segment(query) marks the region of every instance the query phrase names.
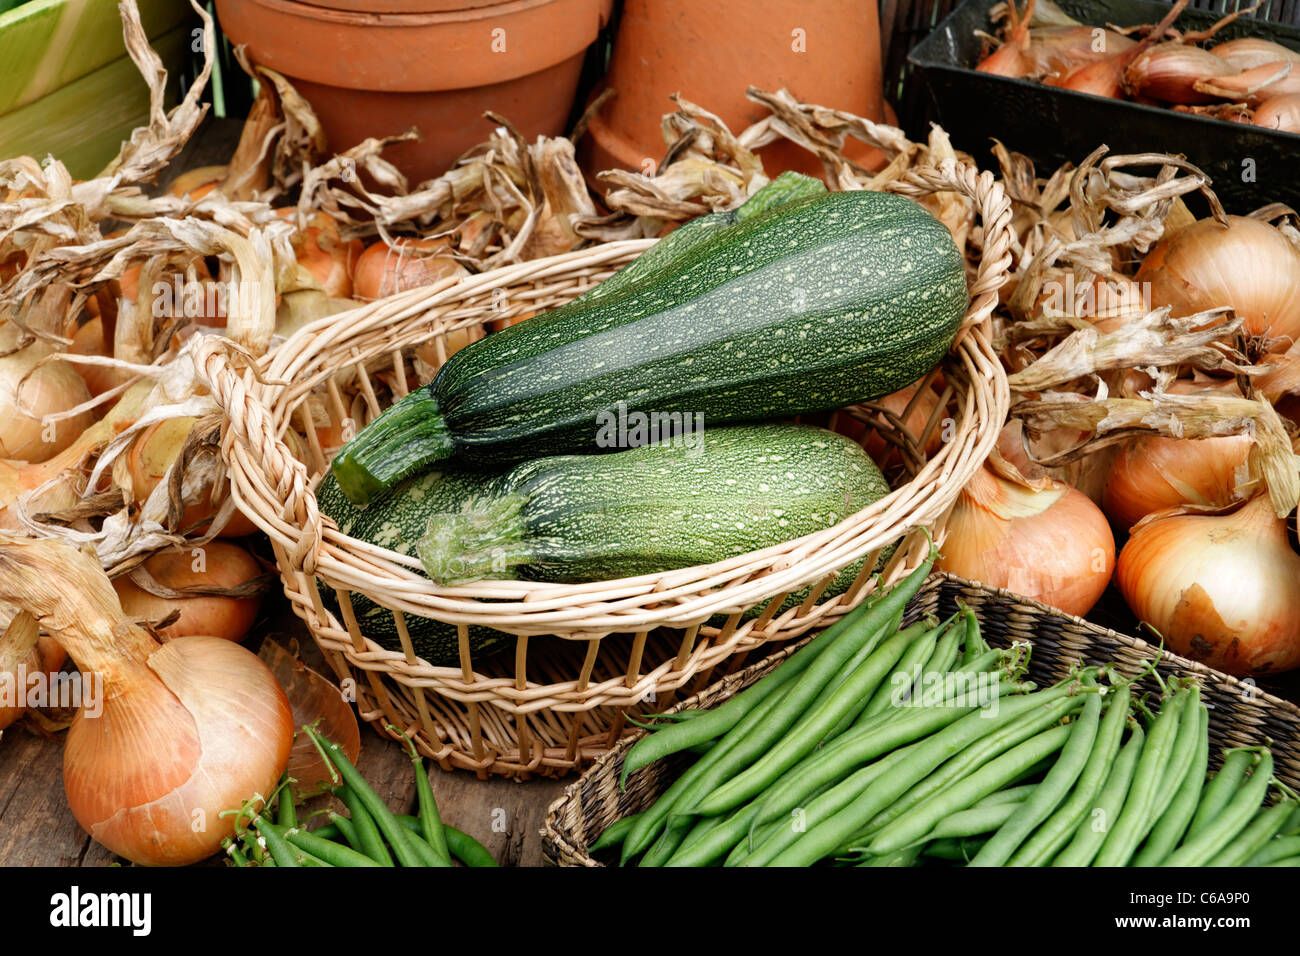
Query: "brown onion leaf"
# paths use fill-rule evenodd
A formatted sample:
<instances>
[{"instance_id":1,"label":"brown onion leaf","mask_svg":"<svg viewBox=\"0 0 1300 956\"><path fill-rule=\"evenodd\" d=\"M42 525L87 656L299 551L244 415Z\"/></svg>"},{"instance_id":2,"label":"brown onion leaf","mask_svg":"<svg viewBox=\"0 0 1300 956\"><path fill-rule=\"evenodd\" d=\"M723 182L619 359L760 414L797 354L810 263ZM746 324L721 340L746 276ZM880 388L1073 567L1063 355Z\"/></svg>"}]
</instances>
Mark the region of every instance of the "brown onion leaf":
<instances>
[{"instance_id":1,"label":"brown onion leaf","mask_svg":"<svg viewBox=\"0 0 1300 956\"><path fill-rule=\"evenodd\" d=\"M354 764L360 751L360 730L353 710L340 689L327 679L307 666L294 654L280 646L277 642L267 639L261 646L257 655L270 669L285 691L291 706L295 726L298 730L286 773L297 781L294 787L295 797L300 799L323 792L331 786L331 772L311 742L300 730L301 726L315 724L322 735L339 746Z\"/></svg>"}]
</instances>

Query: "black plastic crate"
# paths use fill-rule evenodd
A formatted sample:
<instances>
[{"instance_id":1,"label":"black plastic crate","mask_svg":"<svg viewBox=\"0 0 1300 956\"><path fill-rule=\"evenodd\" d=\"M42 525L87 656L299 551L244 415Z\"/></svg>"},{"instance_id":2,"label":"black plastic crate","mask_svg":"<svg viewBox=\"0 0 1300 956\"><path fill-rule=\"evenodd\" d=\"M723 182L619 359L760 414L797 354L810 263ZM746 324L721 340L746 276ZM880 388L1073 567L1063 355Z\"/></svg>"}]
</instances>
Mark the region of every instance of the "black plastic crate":
<instances>
[{"instance_id":1,"label":"black plastic crate","mask_svg":"<svg viewBox=\"0 0 1300 956\"><path fill-rule=\"evenodd\" d=\"M1175 111L1062 90L1030 81L987 75L973 69L982 49L976 30L991 32L988 11L998 0L966 0L909 54L909 62L922 78L934 102L938 119L957 145L987 164L991 137L1034 160L1043 176L1066 161L1077 163L1103 143L1115 153L1161 152L1182 154L1212 177L1214 189L1230 212L1245 213L1275 201L1300 208L1300 135L1270 130ZM1170 7L1155 0L1060 0L1059 6L1082 23L1126 26L1158 22ZM1222 41L1246 35L1263 37L1300 51L1300 28L1245 17L1227 26L1215 39ZM1176 23L1182 29L1201 29L1217 21L1219 14L1188 8Z\"/></svg>"}]
</instances>

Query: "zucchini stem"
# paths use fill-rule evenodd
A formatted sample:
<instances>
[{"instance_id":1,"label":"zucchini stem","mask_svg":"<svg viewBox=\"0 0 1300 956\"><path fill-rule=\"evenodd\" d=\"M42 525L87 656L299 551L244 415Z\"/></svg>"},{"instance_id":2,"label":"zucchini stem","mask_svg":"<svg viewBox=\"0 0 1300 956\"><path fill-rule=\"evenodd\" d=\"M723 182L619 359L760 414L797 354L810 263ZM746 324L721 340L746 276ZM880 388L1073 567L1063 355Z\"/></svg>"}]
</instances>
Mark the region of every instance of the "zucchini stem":
<instances>
[{"instance_id":1,"label":"zucchini stem","mask_svg":"<svg viewBox=\"0 0 1300 956\"><path fill-rule=\"evenodd\" d=\"M508 578L513 568L532 559L532 549L525 540L525 526L522 514L525 497L517 494L504 494L496 497L481 496L466 503L463 512L431 515L424 535L416 545L416 553L429 576L436 584L450 585L488 578Z\"/></svg>"},{"instance_id":2,"label":"zucchini stem","mask_svg":"<svg viewBox=\"0 0 1300 956\"><path fill-rule=\"evenodd\" d=\"M406 477L452 455L455 450L454 440L429 386L413 391L393 405L346 443L334 458L331 466L340 489L355 505L363 507Z\"/></svg>"}]
</instances>

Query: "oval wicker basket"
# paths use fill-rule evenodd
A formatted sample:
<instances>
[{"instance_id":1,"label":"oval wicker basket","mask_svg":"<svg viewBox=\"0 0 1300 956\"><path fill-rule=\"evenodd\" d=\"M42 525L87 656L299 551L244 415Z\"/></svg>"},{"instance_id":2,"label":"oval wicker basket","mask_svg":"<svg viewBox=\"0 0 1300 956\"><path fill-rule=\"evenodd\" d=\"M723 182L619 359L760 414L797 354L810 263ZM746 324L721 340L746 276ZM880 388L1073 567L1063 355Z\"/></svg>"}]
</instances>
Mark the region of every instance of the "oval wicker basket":
<instances>
[{"instance_id":1,"label":"oval wicker basket","mask_svg":"<svg viewBox=\"0 0 1300 956\"><path fill-rule=\"evenodd\" d=\"M1004 372L989 343L988 323L1011 262L1011 205L992 175L950 160L940 168L916 169L887 188L908 197L951 191L970 198L982 224L982 255L970 281L971 302L957 343L941 368L943 395L919 436L908 432L899 416L869 404L818 420L860 438L876 433L896 447L893 494L825 531L715 564L620 580L577 585L492 580L442 589L424 577L416 560L345 536L319 513L311 482L327 466L305 402L323 399L335 423L347 417L371 418L408 388L412 347L443 360L446 335L566 303L646 249L653 240L615 242L415 290L310 324L254 368L214 336L198 355L201 372L226 413L222 446L237 506L271 538L288 598L342 681L352 680L361 716L385 732L389 723L413 735L421 750L444 766L517 777L564 774L589 763L630 731L625 714L663 710L682 686L703 687L721 664L736 670L747 652L766 642L796 637L849 611L875 584L864 572L846 593L821 602L820 596L839 570L904 538L882 576L891 582L916 566L926 549L923 527L938 536L956 494L989 453L1006 415L1009 398ZM414 654L406 622L412 614L459 625L461 667L432 667ZM352 593L392 610L402 649L385 649L362 633L352 609ZM475 661L468 643L468 626L481 624L516 636L514 653ZM307 435L312 468L293 456L283 439L295 427ZM788 595L813 586L800 605L777 611ZM340 615L328 610L318 587L334 591ZM944 439L927 461L924 443L938 430ZM352 405L344 400L339 380L352 375Z\"/></svg>"},{"instance_id":2,"label":"oval wicker basket","mask_svg":"<svg viewBox=\"0 0 1300 956\"><path fill-rule=\"evenodd\" d=\"M1095 664L1114 663L1122 674L1131 676L1141 671L1157 649L1146 642L1108 630L1004 590L996 590L947 574L932 574L909 607L904 621L911 622L928 613L944 618L964 603L976 612L983 636L994 646L1009 646L1016 641L1031 643L1029 677L1043 686L1064 678L1076 663ZM548 809L544 831L544 856L549 863L566 866L603 866L586 851L591 841L613 822L649 807L690 762L681 754L643 768L630 776L626 790L620 791L618 781L626 753L644 731L624 739L567 788ZM1300 789L1300 708L1237 679L1190 660L1166 652L1156 666L1161 676L1194 675L1202 681L1202 698L1210 707L1211 766L1218 768L1223 748L1261 744L1272 740L1276 778L1293 789ZM671 710L716 707L772 670L798 647L792 646L740 672L729 676ZM1156 680L1148 675L1137 684L1144 690L1158 691Z\"/></svg>"}]
</instances>

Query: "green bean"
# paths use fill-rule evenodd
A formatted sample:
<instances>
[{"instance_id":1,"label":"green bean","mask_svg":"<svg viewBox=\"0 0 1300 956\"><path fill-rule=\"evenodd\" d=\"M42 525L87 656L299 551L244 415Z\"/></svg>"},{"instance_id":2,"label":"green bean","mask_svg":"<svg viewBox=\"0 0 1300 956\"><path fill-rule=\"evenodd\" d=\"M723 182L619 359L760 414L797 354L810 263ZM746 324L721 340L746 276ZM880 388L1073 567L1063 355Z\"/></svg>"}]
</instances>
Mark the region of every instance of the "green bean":
<instances>
[{"instance_id":1,"label":"green bean","mask_svg":"<svg viewBox=\"0 0 1300 956\"><path fill-rule=\"evenodd\" d=\"M1026 766L1060 750L1070 738L1072 727L1060 726L1043 732L992 760L986 765L897 819L879 831L869 846L871 853L882 854L895 851L919 841L944 818L960 810L967 809L975 802L1005 785L1012 777Z\"/></svg>"},{"instance_id":2,"label":"green bean","mask_svg":"<svg viewBox=\"0 0 1300 956\"><path fill-rule=\"evenodd\" d=\"M662 758L692 745L723 736L730 731L757 705L777 690L797 682L820 662L824 650L842 651L843 655L823 669L822 685L865 639L870 637L915 595L933 564L933 555L895 587L873 601L865 601L818 635L756 683L699 719L678 724L641 739L627 752L620 776L620 789L625 789L628 775Z\"/></svg>"},{"instance_id":3,"label":"green bean","mask_svg":"<svg viewBox=\"0 0 1300 956\"><path fill-rule=\"evenodd\" d=\"M325 739L310 727L305 727L305 731L333 764L357 801L370 815L379 831L388 842L398 861L404 866L422 866L420 858L411 851L417 848L404 839L402 828L397 823L391 811L375 791L369 785L338 745ZM382 863L386 861L366 850L366 854ZM357 814L353 811L354 820Z\"/></svg>"},{"instance_id":4,"label":"green bean","mask_svg":"<svg viewBox=\"0 0 1300 956\"><path fill-rule=\"evenodd\" d=\"M1033 830L1062 803L1080 776L1093 749L1099 729L1102 699L1100 694L1092 694L1088 698L1070 733L1068 742L1042 782L1026 801L1020 812L1005 822L990 839L971 862L971 866L1003 866Z\"/></svg>"},{"instance_id":5,"label":"green bean","mask_svg":"<svg viewBox=\"0 0 1300 956\"><path fill-rule=\"evenodd\" d=\"M916 860L921 854L923 847L918 845L901 849L893 853L880 856L869 856L856 865L862 867L907 867L915 865Z\"/></svg>"},{"instance_id":6,"label":"green bean","mask_svg":"<svg viewBox=\"0 0 1300 956\"><path fill-rule=\"evenodd\" d=\"M805 807L791 809L791 815L796 815L797 824L777 818L754 830L749 844L741 844L725 861L724 866L763 865L806 830L807 821L825 819L840 811L875 780L891 772L908 755L906 748L893 752L870 764L855 771L839 783L813 797Z\"/></svg>"},{"instance_id":7,"label":"green bean","mask_svg":"<svg viewBox=\"0 0 1300 956\"><path fill-rule=\"evenodd\" d=\"M1007 750L1050 728L1084 703L1083 697L1069 697L1070 681L1042 693L1052 695L1044 706L1032 708L1001 726L994 732L970 744L922 779L865 823L861 830L862 834L872 834L911 809ZM1002 705L1003 709L1017 705L1024 699L1037 699L1039 694L1026 698L1014 698ZM1035 772L1035 767L1025 767L1025 772Z\"/></svg>"},{"instance_id":8,"label":"green bean","mask_svg":"<svg viewBox=\"0 0 1300 956\"><path fill-rule=\"evenodd\" d=\"M589 848L589 852L597 852L621 844L640 816L639 812L620 819L606 828Z\"/></svg>"},{"instance_id":9,"label":"green bean","mask_svg":"<svg viewBox=\"0 0 1300 956\"><path fill-rule=\"evenodd\" d=\"M695 821L694 816L682 814L670 817L656 842L648 849L638 865L644 867L655 867L664 866L685 840L693 828Z\"/></svg>"},{"instance_id":10,"label":"green bean","mask_svg":"<svg viewBox=\"0 0 1300 956\"><path fill-rule=\"evenodd\" d=\"M498 868L498 864L487 849L471 835L444 823L443 827L449 849L454 857L470 868Z\"/></svg>"},{"instance_id":11,"label":"green bean","mask_svg":"<svg viewBox=\"0 0 1300 956\"><path fill-rule=\"evenodd\" d=\"M908 655L912 655L914 659L921 656L928 658L927 647L932 647L942 628L933 617L928 617L911 625L899 633L912 634L916 639L910 642L902 658L899 662L893 678L897 679L899 674L909 668ZM837 737L860 719L865 719L866 711L874 699L874 694L864 694L859 700L854 701L837 723L824 734L817 746L822 746L828 741ZM856 667L846 668L844 678L832 689L831 694L851 676Z\"/></svg>"},{"instance_id":12,"label":"green bean","mask_svg":"<svg viewBox=\"0 0 1300 956\"><path fill-rule=\"evenodd\" d=\"M1052 867L1073 866L1078 867L1089 866L1108 835L1111 821L1119 814L1127 796L1139 758L1145 747L1145 734L1140 721L1135 720L1130 723L1132 732L1128 741L1121 749L1096 797L1096 803L1081 819L1071 840L1051 862Z\"/></svg>"},{"instance_id":13,"label":"green bean","mask_svg":"<svg viewBox=\"0 0 1300 956\"><path fill-rule=\"evenodd\" d=\"M1246 827L1266 796L1271 779L1274 762L1271 752L1264 750L1249 780L1241 786L1213 821L1194 837L1187 840L1163 861L1162 866L1202 866Z\"/></svg>"},{"instance_id":14,"label":"green bean","mask_svg":"<svg viewBox=\"0 0 1300 956\"><path fill-rule=\"evenodd\" d=\"M817 787L844 779L846 775L876 754L885 752L877 749L883 742L898 741L889 745L890 749L932 734L969 715L971 706L938 705L901 708L894 714L877 715L872 722L855 727L820 751L809 756L789 770L765 795L757 823L761 824L784 816ZM1013 686L1004 680L995 689L999 696ZM857 774L856 779L865 784L870 778L870 774Z\"/></svg>"},{"instance_id":15,"label":"green bean","mask_svg":"<svg viewBox=\"0 0 1300 956\"><path fill-rule=\"evenodd\" d=\"M259 841L263 843L269 855L274 859L277 866L284 867L300 867L300 851L295 851L281 835L275 831L274 827L258 814L254 813L252 820L257 829Z\"/></svg>"},{"instance_id":16,"label":"green bean","mask_svg":"<svg viewBox=\"0 0 1300 956\"><path fill-rule=\"evenodd\" d=\"M1264 864L1269 867L1300 867L1300 856L1295 856Z\"/></svg>"},{"instance_id":17,"label":"green bean","mask_svg":"<svg viewBox=\"0 0 1300 956\"><path fill-rule=\"evenodd\" d=\"M963 669L974 660L988 651L990 647L982 636L979 621L973 610L967 606L959 602L958 606L963 613L966 624L966 629L963 659Z\"/></svg>"},{"instance_id":18,"label":"green bean","mask_svg":"<svg viewBox=\"0 0 1300 956\"><path fill-rule=\"evenodd\" d=\"M809 684L806 691L802 680L791 689L791 700L784 700L755 731L747 744L754 743L755 762L725 761L728 780L693 806L691 812L700 815L711 816L727 812L761 792L786 770L816 747L826 733L851 709L880 684L913 638L904 631L886 639L854 669L841 686L818 704L813 705L818 689ZM829 649L821 660L831 659ZM809 677L815 672L811 668L804 676Z\"/></svg>"},{"instance_id":19,"label":"green bean","mask_svg":"<svg viewBox=\"0 0 1300 956\"><path fill-rule=\"evenodd\" d=\"M424 839L420 830L403 827L394 815L395 832L398 839L404 843L406 851L415 862L408 864L403 862L402 866L437 867L442 868L451 866L450 855L443 855L439 853Z\"/></svg>"},{"instance_id":20,"label":"green bean","mask_svg":"<svg viewBox=\"0 0 1300 956\"><path fill-rule=\"evenodd\" d=\"M1201 793L1195 816L1188 828L1186 838L1190 840L1196 837L1210 824L1235 793L1245 776L1246 772L1254 761L1255 753L1251 748L1237 748L1226 752L1224 760L1218 772L1205 786Z\"/></svg>"},{"instance_id":21,"label":"green bean","mask_svg":"<svg viewBox=\"0 0 1300 956\"><path fill-rule=\"evenodd\" d=\"M277 823L283 826L292 827L297 826L297 818L291 786L292 781L286 773L282 779L277 798Z\"/></svg>"},{"instance_id":22,"label":"green bean","mask_svg":"<svg viewBox=\"0 0 1300 956\"><path fill-rule=\"evenodd\" d=\"M1063 684L1054 688L1003 703L995 717L983 712L969 714L923 741L910 745L901 752L907 754L890 773L875 780L843 809L829 818L817 822L791 845L771 860L771 865L807 866L827 856L908 790L946 761L981 739L1003 729L1022 715L1069 693L1070 686Z\"/></svg>"},{"instance_id":23,"label":"green bean","mask_svg":"<svg viewBox=\"0 0 1300 956\"><path fill-rule=\"evenodd\" d=\"M852 723L858 716L869 717L893 705L900 696L900 686L905 687L901 694L903 700L911 700L915 689L926 669L930 660L938 651L941 637L955 645L955 635L950 640L946 632L952 631L952 618L922 634L909 644L899 660L895 671L866 697L866 705L858 714L854 714L847 722Z\"/></svg>"},{"instance_id":24,"label":"green bean","mask_svg":"<svg viewBox=\"0 0 1300 956\"><path fill-rule=\"evenodd\" d=\"M411 739L403 733L403 738L407 744L415 775L421 826L421 836L445 865L450 866L451 860L431 783L423 762Z\"/></svg>"},{"instance_id":25,"label":"green bean","mask_svg":"<svg viewBox=\"0 0 1300 956\"><path fill-rule=\"evenodd\" d=\"M247 867L252 865L246 856L239 848L238 844L228 837L223 840L222 845L231 859L233 865L239 867Z\"/></svg>"},{"instance_id":26,"label":"green bean","mask_svg":"<svg viewBox=\"0 0 1300 956\"><path fill-rule=\"evenodd\" d=\"M936 841L923 847L923 854L934 858L962 862L968 861L977 854L984 844L985 840L980 838L950 838Z\"/></svg>"},{"instance_id":27,"label":"green bean","mask_svg":"<svg viewBox=\"0 0 1300 956\"><path fill-rule=\"evenodd\" d=\"M642 812L623 842L620 863L624 864L648 848L657 838L659 830L679 805L689 805L714 786L707 776L710 769L719 764L726 754L741 747L755 726L782 701L789 689L784 687L755 705L715 747L677 778L652 805Z\"/></svg>"},{"instance_id":28,"label":"green bean","mask_svg":"<svg viewBox=\"0 0 1300 956\"><path fill-rule=\"evenodd\" d=\"M1253 854L1244 865L1250 867L1265 866L1277 861L1300 853L1300 836L1288 836L1275 838L1267 843Z\"/></svg>"},{"instance_id":29,"label":"green bean","mask_svg":"<svg viewBox=\"0 0 1300 956\"><path fill-rule=\"evenodd\" d=\"M1295 803L1290 801L1281 801L1273 805L1261 809L1244 832L1210 859L1206 865L1210 867L1237 867L1242 865L1269 842L1275 838L1295 807Z\"/></svg>"},{"instance_id":30,"label":"green bean","mask_svg":"<svg viewBox=\"0 0 1300 956\"><path fill-rule=\"evenodd\" d=\"M1040 866L1046 864L1070 838L1105 782L1110 767L1119 751L1124 729L1128 721L1131 699L1131 685L1126 682L1111 688L1105 714L1101 722L1092 752L1069 797L1032 835L1007 862L1007 866Z\"/></svg>"},{"instance_id":31,"label":"green bean","mask_svg":"<svg viewBox=\"0 0 1300 956\"><path fill-rule=\"evenodd\" d=\"M976 805L964 810L957 811L940 820L924 838L923 843L939 839L976 836L994 832L1021 811L1024 804L1021 800L984 805Z\"/></svg>"},{"instance_id":32,"label":"green bean","mask_svg":"<svg viewBox=\"0 0 1300 956\"><path fill-rule=\"evenodd\" d=\"M377 867L381 864L367 856L342 844L323 839L311 832L300 830L295 827L291 827L281 833L287 842L333 866L340 867Z\"/></svg>"},{"instance_id":33,"label":"green bean","mask_svg":"<svg viewBox=\"0 0 1300 956\"><path fill-rule=\"evenodd\" d=\"M697 867L706 866L723 857L733 848L741 844L750 828L754 816L758 809L757 805L752 804L739 808L724 818L705 818L700 822L707 827L695 840L687 839L666 865L674 867Z\"/></svg>"},{"instance_id":34,"label":"green bean","mask_svg":"<svg viewBox=\"0 0 1300 956\"><path fill-rule=\"evenodd\" d=\"M974 804L972 809L996 806L1009 803L1021 803L1028 799L1038 785L1034 784L1024 784L1026 785L1012 786L996 791Z\"/></svg>"},{"instance_id":35,"label":"green bean","mask_svg":"<svg viewBox=\"0 0 1300 956\"><path fill-rule=\"evenodd\" d=\"M341 838L353 849L360 851L359 840L356 829L350 819L334 812L330 812L329 818L334 829ZM333 838L333 834L327 833L328 827L323 827L314 832L318 835L328 839Z\"/></svg>"},{"instance_id":36,"label":"green bean","mask_svg":"<svg viewBox=\"0 0 1300 956\"><path fill-rule=\"evenodd\" d=\"M1162 783L1162 793L1174 793L1168 805L1157 821L1141 851L1133 858L1133 865L1141 867L1157 866L1181 841L1196 810L1199 797L1205 781L1208 764L1208 710L1204 704L1197 702L1191 762L1181 781L1171 781L1167 787Z\"/></svg>"},{"instance_id":37,"label":"green bean","mask_svg":"<svg viewBox=\"0 0 1300 956\"><path fill-rule=\"evenodd\" d=\"M384 843L380 832L373 818L355 792L345 784L336 790L336 794L349 810L350 818L358 843L354 848L385 866L394 866L394 861Z\"/></svg>"},{"instance_id":38,"label":"green bean","mask_svg":"<svg viewBox=\"0 0 1300 956\"><path fill-rule=\"evenodd\" d=\"M1148 734L1143 753L1135 770L1134 777L1122 808L1098 852L1093 865L1110 867L1127 865L1140 843L1155 823L1160 784L1171 759L1180 727L1192 723L1194 732L1197 726L1195 713L1184 719L1189 704L1197 699L1197 689L1194 684L1190 690L1178 690L1163 708Z\"/></svg>"},{"instance_id":39,"label":"green bean","mask_svg":"<svg viewBox=\"0 0 1300 956\"><path fill-rule=\"evenodd\" d=\"M756 821L761 824L785 815L810 793L819 787L842 779L855 768L904 745L924 738L970 714L974 708L954 708L935 707L900 712L897 718L852 729L822 751L812 753L788 769L784 775L767 788Z\"/></svg>"},{"instance_id":40,"label":"green bean","mask_svg":"<svg viewBox=\"0 0 1300 956\"><path fill-rule=\"evenodd\" d=\"M904 643L897 634L879 643L885 632L873 634L855 653L852 674L817 707L813 703L835 675L819 673L819 666L837 659L836 648L828 648L769 712L731 749L710 766L702 778L708 780L708 787L695 794L693 803L681 803L690 813L708 817L727 812L759 791L816 744L823 732L839 719L843 706L853 706L855 697L860 696L859 685L874 680L878 683L883 673L900 656ZM823 720L813 731L808 728L815 717Z\"/></svg>"}]
</instances>

